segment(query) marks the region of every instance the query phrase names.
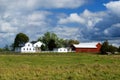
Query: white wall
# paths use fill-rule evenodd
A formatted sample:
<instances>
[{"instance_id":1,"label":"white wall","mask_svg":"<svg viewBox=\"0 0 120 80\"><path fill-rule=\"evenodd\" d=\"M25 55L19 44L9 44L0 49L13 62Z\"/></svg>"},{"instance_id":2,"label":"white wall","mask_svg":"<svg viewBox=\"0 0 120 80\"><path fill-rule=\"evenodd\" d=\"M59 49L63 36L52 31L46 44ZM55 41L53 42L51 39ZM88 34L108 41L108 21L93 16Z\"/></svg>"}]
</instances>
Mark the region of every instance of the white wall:
<instances>
[{"instance_id":1,"label":"white wall","mask_svg":"<svg viewBox=\"0 0 120 80\"><path fill-rule=\"evenodd\" d=\"M35 48L33 47L25 47L27 46L21 48L21 52L26 53L31 52L35 52Z\"/></svg>"},{"instance_id":2,"label":"white wall","mask_svg":"<svg viewBox=\"0 0 120 80\"><path fill-rule=\"evenodd\" d=\"M58 48L53 50L55 51L53 52L68 52L68 49L66 48Z\"/></svg>"}]
</instances>

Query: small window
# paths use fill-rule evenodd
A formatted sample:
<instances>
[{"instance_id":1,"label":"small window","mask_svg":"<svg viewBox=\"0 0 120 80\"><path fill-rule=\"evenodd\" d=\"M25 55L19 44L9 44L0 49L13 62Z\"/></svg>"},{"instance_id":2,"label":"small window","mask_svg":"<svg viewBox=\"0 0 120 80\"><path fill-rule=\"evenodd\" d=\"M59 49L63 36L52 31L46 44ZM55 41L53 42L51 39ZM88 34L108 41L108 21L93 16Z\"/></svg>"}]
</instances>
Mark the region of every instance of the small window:
<instances>
[{"instance_id":1,"label":"small window","mask_svg":"<svg viewBox=\"0 0 120 80\"><path fill-rule=\"evenodd\" d=\"M27 49L28 51L28 48Z\"/></svg>"},{"instance_id":2,"label":"small window","mask_svg":"<svg viewBox=\"0 0 120 80\"><path fill-rule=\"evenodd\" d=\"M25 48L22 49L25 50Z\"/></svg>"},{"instance_id":3,"label":"small window","mask_svg":"<svg viewBox=\"0 0 120 80\"><path fill-rule=\"evenodd\" d=\"M28 49L31 50L31 49L32 48Z\"/></svg>"},{"instance_id":4,"label":"small window","mask_svg":"<svg viewBox=\"0 0 120 80\"><path fill-rule=\"evenodd\" d=\"M38 45L35 46L38 47Z\"/></svg>"},{"instance_id":5,"label":"small window","mask_svg":"<svg viewBox=\"0 0 120 80\"><path fill-rule=\"evenodd\" d=\"M30 44L27 45L30 46Z\"/></svg>"}]
</instances>

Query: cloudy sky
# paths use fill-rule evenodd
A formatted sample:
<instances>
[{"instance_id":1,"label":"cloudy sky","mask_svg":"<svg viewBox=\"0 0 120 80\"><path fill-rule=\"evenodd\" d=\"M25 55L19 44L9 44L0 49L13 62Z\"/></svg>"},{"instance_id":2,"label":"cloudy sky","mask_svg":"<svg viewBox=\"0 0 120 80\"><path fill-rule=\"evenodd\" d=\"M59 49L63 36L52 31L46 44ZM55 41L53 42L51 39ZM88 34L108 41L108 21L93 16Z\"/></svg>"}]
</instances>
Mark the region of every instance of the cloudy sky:
<instances>
[{"instance_id":1,"label":"cloudy sky","mask_svg":"<svg viewBox=\"0 0 120 80\"><path fill-rule=\"evenodd\" d=\"M56 33L59 37L67 39L76 39L80 41L80 42L97 41L103 41L107 39L108 40L112 43L119 45L120 43L120 0L0 0L0 47L4 47L6 44L10 44L13 43L15 36L20 32L22 32L28 35L30 39L30 41L39 39L37 38L41 36L47 31Z\"/></svg>"}]
</instances>

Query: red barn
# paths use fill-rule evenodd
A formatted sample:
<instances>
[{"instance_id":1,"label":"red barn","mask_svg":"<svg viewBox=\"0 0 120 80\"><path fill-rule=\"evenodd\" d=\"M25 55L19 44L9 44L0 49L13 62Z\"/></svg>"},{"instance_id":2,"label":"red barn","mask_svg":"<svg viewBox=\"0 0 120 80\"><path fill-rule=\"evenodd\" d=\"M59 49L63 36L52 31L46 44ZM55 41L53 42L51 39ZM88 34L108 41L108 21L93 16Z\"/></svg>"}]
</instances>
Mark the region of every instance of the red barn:
<instances>
[{"instance_id":1,"label":"red barn","mask_svg":"<svg viewBox=\"0 0 120 80\"><path fill-rule=\"evenodd\" d=\"M75 45L77 44L72 45L74 46L76 52L100 52L101 44L99 43L81 43L79 44Z\"/></svg>"}]
</instances>

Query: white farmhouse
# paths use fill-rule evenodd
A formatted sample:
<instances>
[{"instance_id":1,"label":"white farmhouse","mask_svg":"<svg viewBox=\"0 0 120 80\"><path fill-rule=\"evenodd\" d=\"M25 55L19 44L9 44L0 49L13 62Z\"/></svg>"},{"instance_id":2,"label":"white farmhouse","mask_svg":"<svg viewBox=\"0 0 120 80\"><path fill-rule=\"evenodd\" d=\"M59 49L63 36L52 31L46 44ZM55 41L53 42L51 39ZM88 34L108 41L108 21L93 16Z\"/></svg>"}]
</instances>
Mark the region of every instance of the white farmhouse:
<instances>
[{"instance_id":1,"label":"white farmhouse","mask_svg":"<svg viewBox=\"0 0 120 80\"><path fill-rule=\"evenodd\" d=\"M39 52L41 51L41 47L43 43L39 41L34 43L28 42L24 45L25 46L15 48L15 52L30 53Z\"/></svg>"},{"instance_id":2,"label":"white farmhouse","mask_svg":"<svg viewBox=\"0 0 120 80\"><path fill-rule=\"evenodd\" d=\"M56 48L52 51L57 52L69 52L68 49L69 48Z\"/></svg>"}]
</instances>

